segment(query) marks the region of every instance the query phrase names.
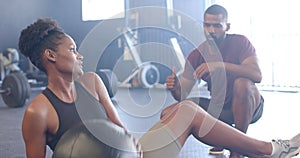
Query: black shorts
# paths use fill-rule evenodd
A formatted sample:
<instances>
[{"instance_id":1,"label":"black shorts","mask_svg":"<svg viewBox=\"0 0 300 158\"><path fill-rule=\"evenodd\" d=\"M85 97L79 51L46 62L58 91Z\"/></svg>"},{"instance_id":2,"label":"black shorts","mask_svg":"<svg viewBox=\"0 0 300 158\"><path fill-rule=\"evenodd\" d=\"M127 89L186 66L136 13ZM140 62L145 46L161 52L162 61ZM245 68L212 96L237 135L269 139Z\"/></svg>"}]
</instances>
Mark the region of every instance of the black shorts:
<instances>
[{"instance_id":1,"label":"black shorts","mask_svg":"<svg viewBox=\"0 0 300 158\"><path fill-rule=\"evenodd\" d=\"M206 98L201 98L194 97L196 98L189 98L189 100L191 100L202 107L203 109L212 115L220 120L221 120L226 123L231 125L235 123L234 122L232 110L231 108L223 108L221 114L214 114L214 112L210 110L209 112L208 108L210 103L210 99ZM260 103L258 107L255 111L252 119L251 124L254 123L260 119L263 113L264 103L264 99L261 95L261 98ZM231 106L232 105L228 106L231 107Z\"/></svg>"}]
</instances>

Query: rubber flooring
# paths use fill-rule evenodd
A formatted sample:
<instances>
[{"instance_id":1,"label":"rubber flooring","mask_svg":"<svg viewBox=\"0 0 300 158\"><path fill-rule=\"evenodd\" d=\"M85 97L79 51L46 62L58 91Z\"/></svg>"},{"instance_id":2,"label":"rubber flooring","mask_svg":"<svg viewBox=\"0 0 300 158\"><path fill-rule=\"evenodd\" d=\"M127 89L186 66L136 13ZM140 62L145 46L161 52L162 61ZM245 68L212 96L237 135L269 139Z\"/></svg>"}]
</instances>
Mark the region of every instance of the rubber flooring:
<instances>
[{"instance_id":1,"label":"rubber flooring","mask_svg":"<svg viewBox=\"0 0 300 158\"><path fill-rule=\"evenodd\" d=\"M288 139L300 132L300 125L296 122L299 120L300 102L300 93L290 93L274 91L261 91L265 99L265 107L263 116L259 121L249 126L248 135L256 138L268 141L272 139ZM175 102L168 92L163 89L128 89L120 88L117 92L113 100L122 121L125 125L136 137L140 137L142 133L151 127L159 118L160 113L163 108ZM25 148L21 132L21 127L23 115L28 102L40 92L40 90L32 90L30 97L25 106L20 108L10 108L5 105L0 97L0 158L25 158ZM211 147L198 141L193 137L191 136L184 145L179 156L181 158L227 158L229 154L227 150L224 155L214 156L209 155L208 151ZM47 148L47 158L52 156L52 152Z\"/></svg>"}]
</instances>

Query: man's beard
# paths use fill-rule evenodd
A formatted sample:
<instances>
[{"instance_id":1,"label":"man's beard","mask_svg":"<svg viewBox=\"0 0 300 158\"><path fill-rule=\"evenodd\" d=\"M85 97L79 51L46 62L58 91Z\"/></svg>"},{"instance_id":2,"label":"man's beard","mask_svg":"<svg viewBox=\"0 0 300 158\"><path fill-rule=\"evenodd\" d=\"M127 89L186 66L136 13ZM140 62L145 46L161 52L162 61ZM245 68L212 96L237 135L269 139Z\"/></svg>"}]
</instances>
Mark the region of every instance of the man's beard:
<instances>
[{"instance_id":1,"label":"man's beard","mask_svg":"<svg viewBox=\"0 0 300 158\"><path fill-rule=\"evenodd\" d=\"M225 35L218 38L215 34L210 34L216 44L219 45L223 40L224 39Z\"/></svg>"}]
</instances>

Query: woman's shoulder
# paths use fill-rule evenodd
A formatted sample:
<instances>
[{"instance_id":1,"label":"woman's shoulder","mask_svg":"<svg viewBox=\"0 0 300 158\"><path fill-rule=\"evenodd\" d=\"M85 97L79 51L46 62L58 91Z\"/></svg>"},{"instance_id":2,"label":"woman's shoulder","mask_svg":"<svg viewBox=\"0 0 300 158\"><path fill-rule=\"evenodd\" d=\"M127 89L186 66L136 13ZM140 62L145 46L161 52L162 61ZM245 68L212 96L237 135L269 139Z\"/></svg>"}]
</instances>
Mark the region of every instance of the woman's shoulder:
<instances>
[{"instance_id":1,"label":"woman's shoulder","mask_svg":"<svg viewBox=\"0 0 300 158\"><path fill-rule=\"evenodd\" d=\"M94 72L86 72L81 76L76 80L76 81L84 85L93 83L97 83L100 79L100 77Z\"/></svg>"},{"instance_id":2,"label":"woman's shoulder","mask_svg":"<svg viewBox=\"0 0 300 158\"><path fill-rule=\"evenodd\" d=\"M77 79L76 81L85 86L92 84L98 83L100 79L100 78L96 73L91 71L92 72L86 72Z\"/></svg>"},{"instance_id":3,"label":"woman's shoulder","mask_svg":"<svg viewBox=\"0 0 300 158\"><path fill-rule=\"evenodd\" d=\"M52 111L51 107L52 108L50 103L45 96L41 93L35 97L31 102L30 101L27 107L26 106L25 114L24 118L25 117L30 120L40 120L40 122L44 122L42 120L46 121L46 120L51 112Z\"/></svg>"},{"instance_id":4,"label":"woman's shoulder","mask_svg":"<svg viewBox=\"0 0 300 158\"><path fill-rule=\"evenodd\" d=\"M79 82L79 83L87 90L92 94L95 96L96 96L97 87L100 87L101 83L101 78L94 72L87 72L85 73L75 81Z\"/></svg>"},{"instance_id":5,"label":"woman's shoulder","mask_svg":"<svg viewBox=\"0 0 300 158\"><path fill-rule=\"evenodd\" d=\"M43 110L47 109L47 108L50 104L50 103L45 96L41 93L39 94L29 102L28 107L27 105L26 111L30 111L36 113L42 112Z\"/></svg>"},{"instance_id":6,"label":"woman's shoulder","mask_svg":"<svg viewBox=\"0 0 300 158\"><path fill-rule=\"evenodd\" d=\"M93 79L98 79L98 75L94 72L90 71L88 72L86 72L81 76L77 79L77 81L82 82L83 82Z\"/></svg>"}]
</instances>

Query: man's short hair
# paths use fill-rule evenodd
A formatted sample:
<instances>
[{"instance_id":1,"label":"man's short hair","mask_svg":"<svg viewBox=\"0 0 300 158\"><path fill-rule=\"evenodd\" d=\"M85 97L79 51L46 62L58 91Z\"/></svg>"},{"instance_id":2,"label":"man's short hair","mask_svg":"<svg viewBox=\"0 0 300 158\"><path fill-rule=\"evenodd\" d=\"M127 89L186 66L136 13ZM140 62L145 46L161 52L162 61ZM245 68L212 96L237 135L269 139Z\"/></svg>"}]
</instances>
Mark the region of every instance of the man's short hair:
<instances>
[{"instance_id":1,"label":"man's short hair","mask_svg":"<svg viewBox=\"0 0 300 158\"><path fill-rule=\"evenodd\" d=\"M214 4L207 8L204 14L204 15L206 14L219 15L219 14L223 15L223 19L227 21L228 17L228 15L227 11L224 7L220 5Z\"/></svg>"}]
</instances>

